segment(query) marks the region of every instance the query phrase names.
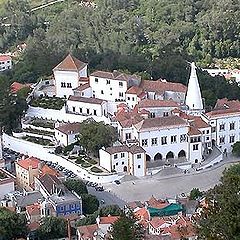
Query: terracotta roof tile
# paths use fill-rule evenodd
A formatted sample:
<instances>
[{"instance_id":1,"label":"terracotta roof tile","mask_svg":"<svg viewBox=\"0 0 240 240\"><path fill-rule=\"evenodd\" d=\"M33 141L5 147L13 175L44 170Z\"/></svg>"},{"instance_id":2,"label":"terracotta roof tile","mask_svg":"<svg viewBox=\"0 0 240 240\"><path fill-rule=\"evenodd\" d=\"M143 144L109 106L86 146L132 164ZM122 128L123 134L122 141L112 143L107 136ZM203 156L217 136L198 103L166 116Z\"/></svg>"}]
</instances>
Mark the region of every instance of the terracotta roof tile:
<instances>
[{"instance_id":1,"label":"terracotta roof tile","mask_svg":"<svg viewBox=\"0 0 240 240\"><path fill-rule=\"evenodd\" d=\"M123 152L128 152L129 150L128 146L126 145L120 145L122 146L118 146L108 147L104 150L110 154L113 154Z\"/></svg>"},{"instance_id":2,"label":"terracotta roof tile","mask_svg":"<svg viewBox=\"0 0 240 240\"><path fill-rule=\"evenodd\" d=\"M240 115L240 109L226 109L222 110L214 110L210 112L206 113L207 116L211 118L223 117L225 116Z\"/></svg>"},{"instance_id":3,"label":"terracotta roof tile","mask_svg":"<svg viewBox=\"0 0 240 240\"><path fill-rule=\"evenodd\" d=\"M157 107L179 107L179 105L175 102L172 100L156 100L148 99L144 99L142 100L138 103L138 107L141 108L154 107L152 108Z\"/></svg>"},{"instance_id":4,"label":"terracotta roof tile","mask_svg":"<svg viewBox=\"0 0 240 240\"><path fill-rule=\"evenodd\" d=\"M22 160L20 160L16 163L23 168L28 170L30 165L31 167L32 165L32 169L37 169L39 167L40 161L39 159L32 157Z\"/></svg>"},{"instance_id":5,"label":"terracotta roof tile","mask_svg":"<svg viewBox=\"0 0 240 240\"><path fill-rule=\"evenodd\" d=\"M88 240L93 238L94 236L94 231L95 233L98 229L98 225L96 224L91 224L93 225L89 225L81 226L77 228L81 235L81 239Z\"/></svg>"},{"instance_id":6,"label":"terracotta roof tile","mask_svg":"<svg viewBox=\"0 0 240 240\"><path fill-rule=\"evenodd\" d=\"M183 119L177 116L173 115L172 116L162 117L157 118L153 118L145 119L135 125L136 129L140 131L140 130L151 129L159 129L169 127L173 127L188 126L188 123Z\"/></svg>"},{"instance_id":7,"label":"terracotta roof tile","mask_svg":"<svg viewBox=\"0 0 240 240\"><path fill-rule=\"evenodd\" d=\"M196 127L190 126L189 129L188 134L192 136L197 135L201 135L201 133Z\"/></svg>"},{"instance_id":8,"label":"terracotta roof tile","mask_svg":"<svg viewBox=\"0 0 240 240\"><path fill-rule=\"evenodd\" d=\"M100 217L100 224L112 224L118 220L119 218L119 216L108 216L106 217Z\"/></svg>"},{"instance_id":9,"label":"terracotta roof tile","mask_svg":"<svg viewBox=\"0 0 240 240\"><path fill-rule=\"evenodd\" d=\"M138 96L143 93L143 92L142 88L141 88L137 86L133 86L129 88L126 92L126 94L136 94Z\"/></svg>"},{"instance_id":10,"label":"terracotta roof tile","mask_svg":"<svg viewBox=\"0 0 240 240\"><path fill-rule=\"evenodd\" d=\"M56 176L60 176L59 172L58 172L54 169L45 164L46 165L42 165L44 166L40 169L40 175L42 176L46 174L48 174Z\"/></svg>"},{"instance_id":11,"label":"terracotta roof tile","mask_svg":"<svg viewBox=\"0 0 240 240\"><path fill-rule=\"evenodd\" d=\"M155 227L155 229L160 227L165 224L166 224L166 220L162 218L158 217L153 217L149 223L151 224L154 229Z\"/></svg>"},{"instance_id":12,"label":"terracotta roof tile","mask_svg":"<svg viewBox=\"0 0 240 240\"><path fill-rule=\"evenodd\" d=\"M11 56L7 55L0 55L0 61L7 61L12 60Z\"/></svg>"},{"instance_id":13,"label":"terracotta roof tile","mask_svg":"<svg viewBox=\"0 0 240 240\"><path fill-rule=\"evenodd\" d=\"M184 85L180 83L167 82L159 80L155 81L145 80L141 83L140 87L147 92L159 92L161 93L166 91L181 92L185 93L187 91L187 87Z\"/></svg>"},{"instance_id":14,"label":"terracotta roof tile","mask_svg":"<svg viewBox=\"0 0 240 240\"><path fill-rule=\"evenodd\" d=\"M13 82L11 85L11 91L12 93L16 93L23 88L30 88L31 86L31 84L22 84L17 82Z\"/></svg>"},{"instance_id":15,"label":"terracotta roof tile","mask_svg":"<svg viewBox=\"0 0 240 240\"><path fill-rule=\"evenodd\" d=\"M62 125L61 125L55 129L63 133L68 135L69 134L75 134L80 132L80 123L70 123Z\"/></svg>"},{"instance_id":16,"label":"terracotta roof tile","mask_svg":"<svg viewBox=\"0 0 240 240\"><path fill-rule=\"evenodd\" d=\"M127 81L127 82L132 80L136 80L136 79L140 81L141 79L142 78L136 75L131 75L119 72L119 71L108 72L104 71L97 71L93 72L90 76L91 76L103 78L122 81Z\"/></svg>"},{"instance_id":17,"label":"terracotta roof tile","mask_svg":"<svg viewBox=\"0 0 240 240\"><path fill-rule=\"evenodd\" d=\"M156 199L153 195L147 202L148 206L154 208L158 208L160 209L165 207L169 205L170 204L166 201L161 199Z\"/></svg>"},{"instance_id":18,"label":"terracotta roof tile","mask_svg":"<svg viewBox=\"0 0 240 240\"><path fill-rule=\"evenodd\" d=\"M96 98L91 98L76 96L71 95L70 97L69 95L68 101L74 101L86 103L95 104L101 104L105 101L104 100Z\"/></svg>"},{"instance_id":19,"label":"terracotta roof tile","mask_svg":"<svg viewBox=\"0 0 240 240\"><path fill-rule=\"evenodd\" d=\"M134 213L134 214L139 220L143 219L141 220L148 220L149 222L150 218L150 215L148 211L145 207L143 207L141 208L135 212Z\"/></svg>"},{"instance_id":20,"label":"terracotta roof tile","mask_svg":"<svg viewBox=\"0 0 240 240\"><path fill-rule=\"evenodd\" d=\"M82 62L76 58L74 57L70 54L63 60L63 61L56 66L53 70L64 71L78 71L82 69L86 66L87 66L87 63Z\"/></svg>"},{"instance_id":21,"label":"terracotta roof tile","mask_svg":"<svg viewBox=\"0 0 240 240\"><path fill-rule=\"evenodd\" d=\"M141 146L133 145L129 147L129 152L133 153L132 154L142 153L146 152L145 151Z\"/></svg>"},{"instance_id":22,"label":"terracotta roof tile","mask_svg":"<svg viewBox=\"0 0 240 240\"><path fill-rule=\"evenodd\" d=\"M86 88L90 88L90 87L89 83L84 83L86 84L81 85L74 89L72 90L78 91L82 91L88 89Z\"/></svg>"},{"instance_id":23,"label":"terracotta roof tile","mask_svg":"<svg viewBox=\"0 0 240 240\"><path fill-rule=\"evenodd\" d=\"M34 204L27 206L26 207L26 212L30 215L40 215L40 204L38 203L34 203Z\"/></svg>"},{"instance_id":24,"label":"terracotta roof tile","mask_svg":"<svg viewBox=\"0 0 240 240\"><path fill-rule=\"evenodd\" d=\"M218 99L214 108L215 110L226 109L240 109L240 101L238 100L229 100L226 98L222 98L224 99Z\"/></svg>"}]
</instances>

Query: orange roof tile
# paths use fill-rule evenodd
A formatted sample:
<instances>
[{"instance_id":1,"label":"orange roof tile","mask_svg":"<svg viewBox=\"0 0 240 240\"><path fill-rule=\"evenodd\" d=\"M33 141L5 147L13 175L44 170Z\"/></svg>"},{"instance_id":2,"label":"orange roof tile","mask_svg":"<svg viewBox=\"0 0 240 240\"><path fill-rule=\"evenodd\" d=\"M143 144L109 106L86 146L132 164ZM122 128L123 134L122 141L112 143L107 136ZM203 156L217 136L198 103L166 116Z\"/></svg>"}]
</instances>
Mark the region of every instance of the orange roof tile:
<instances>
[{"instance_id":1,"label":"orange roof tile","mask_svg":"<svg viewBox=\"0 0 240 240\"><path fill-rule=\"evenodd\" d=\"M0 61L7 61L12 60L11 56L7 55L0 55Z\"/></svg>"},{"instance_id":2,"label":"orange roof tile","mask_svg":"<svg viewBox=\"0 0 240 240\"><path fill-rule=\"evenodd\" d=\"M22 84L17 82L13 82L11 85L11 91L12 93L16 93L23 88L30 88L31 86L31 84Z\"/></svg>"},{"instance_id":3,"label":"orange roof tile","mask_svg":"<svg viewBox=\"0 0 240 240\"><path fill-rule=\"evenodd\" d=\"M214 110L210 112L206 113L207 116L211 118L223 117L225 116L240 115L240 109L225 109L221 110Z\"/></svg>"},{"instance_id":4,"label":"orange roof tile","mask_svg":"<svg viewBox=\"0 0 240 240\"><path fill-rule=\"evenodd\" d=\"M29 166L32 166L32 169L37 169L39 167L40 161L39 159L33 157L29 157L31 158L27 158L22 160L20 160L16 163L23 168L27 170L29 169Z\"/></svg>"},{"instance_id":5,"label":"orange roof tile","mask_svg":"<svg viewBox=\"0 0 240 240\"><path fill-rule=\"evenodd\" d=\"M94 236L94 232L96 232L98 228L98 225L96 224L91 224L93 225L89 225L81 226L77 228L81 235L81 239L87 240L93 238Z\"/></svg>"},{"instance_id":6,"label":"orange roof tile","mask_svg":"<svg viewBox=\"0 0 240 240\"><path fill-rule=\"evenodd\" d=\"M166 201L161 199L157 200L153 195L147 202L149 206L150 207L157 208L161 209L159 208L163 208L169 205L170 204Z\"/></svg>"},{"instance_id":7,"label":"orange roof tile","mask_svg":"<svg viewBox=\"0 0 240 240\"><path fill-rule=\"evenodd\" d=\"M86 66L87 66L87 63L82 62L76 58L74 57L70 54L68 54L68 56L52 70L65 71L78 71L82 69Z\"/></svg>"},{"instance_id":8,"label":"orange roof tile","mask_svg":"<svg viewBox=\"0 0 240 240\"><path fill-rule=\"evenodd\" d=\"M126 94L136 94L138 96L143 92L142 88L141 88L137 86L133 86L129 88L126 92Z\"/></svg>"},{"instance_id":9,"label":"orange roof tile","mask_svg":"<svg viewBox=\"0 0 240 240\"><path fill-rule=\"evenodd\" d=\"M58 172L54 169L45 164L45 166L44 164L40 171L41 175L42 176L46 174L57 176L60 176L59 172Z\"/></svg>"},{"instance_id":10,"label":"orange roof tile","mask_svg":"<svg viewBox=\"0 0 240 240\"><path fill-rule=\"evenodd\" d=\"M192 136L197 135L201 135L201 133L196 127L190 126L189 129L188 134Z\"/></svg>"},{"instance_id":11,"label":"orange roof tile","mask_svg":"<svg viewBox=\"0 0 240 240\"><path fill-rule=\"evenodd\" d=\"M119 216L108 216L106 217L100 217L100 224L112 224L118 220L119 218Z\"/></svg>"},{"instance_id":12,"label":"orange roof tile","mask_svg":"<svg viewBox=\"0 0 240 240\"><path fill-rule=\"evenodd\" d=\"M135 212L134 213L134 214L139 220L143 219L141 220L150 220L150 215L148 211L144 206L143 208L141 208Z\"/></svg>"},{"instance_id":13,"label":"orange roof tile","mask_svg":"<svg viewBox=\"0 0 240 240\"><path fill-rule=\"evenodd\" d=\"M151 224L153 228L158 228L162 226L162 225L166 223L166 220L162 218L158 217L153 217L149 223Z\"/></svg>"},{"instance_id":14,"label":"orange roof tile","mask_svg":"<svg viewBox=\"0 0 240 240\"><path fill-rule=\"evenodd\" d=\"M40 213L40 204L38 203L34 203L34 204L27 206L26 207L26 212L30 215L39 215Z\"/></svg>"},{"instance_id":15,"label":"orange roof tile","mask_svg":"<svg viewBox=\"0 0 240 240\"><path fill-rule=\"evenodd\" d=\"M141 108L154 107L152 108L157 107L179 107L179 105L175 102L172 100L158 100L148 99L144 99L138 103L138 107Z\"/></svg>"},{"instance_id":16,"label":"orange roof tile","mask_svg":"<svg viewBox=\"0 0 240 240\"><path fill-rule=\"evenodd\" d=\"M226 109L240 109L240 101L238 100L229 100L226 98L222 98L224 99L218 99L216 103L214 108L215 110Z\"/></svg>"}]
</instances>

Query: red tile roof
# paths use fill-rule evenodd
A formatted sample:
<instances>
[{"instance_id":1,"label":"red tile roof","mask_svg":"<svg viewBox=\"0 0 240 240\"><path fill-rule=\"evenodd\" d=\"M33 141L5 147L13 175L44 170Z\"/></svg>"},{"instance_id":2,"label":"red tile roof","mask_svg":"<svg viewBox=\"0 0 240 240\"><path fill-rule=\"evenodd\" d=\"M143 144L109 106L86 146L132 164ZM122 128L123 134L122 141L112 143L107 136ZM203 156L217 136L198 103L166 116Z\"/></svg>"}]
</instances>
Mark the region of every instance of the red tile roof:
<instances>
[{"instance_id":1,"label":"red tile roof","mask_svg":"<svg viewBox=\"0 0 240 240\"><path fill-rule=\"evenodd\" d=\"M61 125L55 129L63 133L68 135L69 134L75 134L80 132L80 123L67 123L69 124L65 124Z\"/></svg>"},{"instance_id":2,"label":"red tile roof","mask_svg":"<svg viewBox=\"0 0 240 240\"><path fill-rule=\"evenodd\" d=\"M156 208L160 209L165 207L169 205L169 203L167 201L160 199L157 200L153 195L147 202L149 207Z\"/></svg>"},{"instance_id":3,"label":"red tile roof","mask_svg":"<svg viewBox=\"0 0 240 240\"><path fill-rule=\"evenodd\" d=\"M94 236L94 231L95 233L98 229L98 225L96 224L91 224L93 225L89 225L81 226L77 228L81 235L81 239L88 240L93 238Z\"/></svg>"},{"instance_id":4,"label":"red tile roof","mask_svg":"<svg viewBox=\"0 0 240 240\"><path fill-rule=\"evenodd\" d=\"M40 169L40 175L42 176L46 174L48 174L56 176L60 176L60 173L58 172L54 169L50 167L45 164L46 165L42 165L44 166Z\"/></svg>"},{"instance_id":5,"label":"red tile roof","mask_svg":"<svg viewBox=\"0 0 240 240\"><path fill-rule=\"evenodd\" d=\"M126 92L126 94L136 94L138 96L143 93L143 92L142 88L141 88L137 86L133 86L129 88Z\"/></svg>"},{"instance_id":6,"label":"red tile roof","mask_svg":"<svg viewBox=\"0 0 240 240\"><path fill-rule=\"evenodd\" d=\"M118 220L119 218L119 216L108 216L106 217L100 217L100 224L112 224Z\"/></svg>"},{"instance_id":7,"label":"red tile roof","mask_svg":"<svg viewBox=\"0 0 240 240\"><path fill-rule=\"evenodd\" d=\"M11 85L11 91L12 93L16 93L23 88L26 88L24 87L29 88L31 87L31 84L22 84L17 82L13 82Z\"/></svg>"},{"instance_id":8,"label":"red tile roof","mask_svg":"<svg viewBox=\"0 0 240 240\"><path fill-rule=\"evenodd\" d=\"M104 71L97 71L93 72L90 76L91 76L103 78L122 81L127 81L127 82L132 80L136 80L140 81L141 79L142 78L136 75L131 75L119 72L119 71L108 72Z\"/></svg>"},{"instance_id":9,"label":"red tile roof","mask_svg":"<svg viewBox=\"0 0 240 240\"><path fill-rule=\"evenodd\" d=\"M240 101L238 100L229 100L226 98L222 98L224 99L218 99L216 103L214 108L215 110L226 109L240 109Z\"/></svg>"},{"instance_id":10,"label":"red tile roof","mask_svg":"<svg viewBox=\"0 0 240 240\"><path fill-rule=\"evenodd\" d=\"M135 125L136 129L140 131L140 130L153 129L159 129L168 127L173 127L188 126L188 123L183 119L177 116L173 115L172 116L162 117L145 119Z\"/></svg>"},{"instance_id":11,"label":"red tile roof","mask_svg":"<svg viewBox=\"0 0 240 240\"><path fill-rule=\"evenodd\" d=\"M105 101L104 100L96 98L91 98L76 96L71 95L70 97L69 95L68 101L74 101L86 103L95 104L101 104Z\"/></svg>"},{"instance_id":12,"label":"red tile roof","mask_svg":"<svg viewBox=\"0 0 240 240\"><path fill-rule=\"evenodd\" d=\"M34 203L34 204L27 206L26 207L26 212L30 215L40 215L40 204L38 203Z\"/></svg>"},{"instance_id":13,"label":"red tile roof","mask_svg":"<svg viewBox=\"0 0 240 240\"><path fill-rule=\"evenodd\" d=\"M201 135L201 133L196 127L190 126L189 129L188 134L192 136L199 135Z\"/></svg>"},{"instance_id":14,"label":"red tile roof","mask_svg":"<svg viewBox=\"0 0 240 240\"><path fill-rule=\"evenodd\" d=\"M81 85L74 89L72 90L78 91L82 91L88 89L86 88L90 88L90 87L89 83L84 83L86 84Z\"/></svg>"},{"instance_id":15,"label":"red tile roof","mask_svg":"<svg viewBox=\"0 0 240 240\"><path fill-rule=\"evenodd\" d=\"M185 93L187 91L187 87L184 85L180 83L166 82L158 80L156 81L145 80L141 83L140 87L147 92L155 92L162 93L166 91L181 92Z\"/></svg>"},{"instance_id":16,"label":"red tile roof","mask_svg":"<svg viewBox=\"0 0 240 240\"><path fill-rule=\"evenodd\" d=\"M106 150L104 150L110 154L113 154L123 152L131 152L133 154L142 153L146 152L145 151L142 147L134 145L133 145L130 147L129 147L126 145L123 145L119 146L115 146L106 148Z\"/></svg>"},{"instance_id":17,"label":"red tile roof","mask_svg":"<svg viewBox=\"0 0 240 240\"><path fill-rule=\"evenodd\" d=\"M240 109L225 109L223 110L214 110L210 112L206 113L207 116L211 118L213 118L222 117L236 115L234 116L239 115L240 115Z\"/></svg>"},{"instance_id":18,"label":"red tile roof","mask_svg":"<svg viewBox=\"0 0 240 240\"><path fill-rule=\"evenodd\" d=\"M18 165L27 170L29 169L29 166L32 166L32 169L37 169L39 167L40 161L39 159L32 157L22 160L19 160L17 163Z\"/></svg>"},{"instance_id":19,"label":"red tile roof","mask_svg":"<svg viewBox=\"0 0 240 240\"><path fill-rule=\"evenodd\" d=\"M155 229L160 227L167 222L166 221L164 218L157 217L153 217L149 223L151 224L154 229L155 227Z\"/></svg>"},{"instance_id":20,"label":"red tile roof","mask_svg":"<svg viewBox=\"0 0 240 240\"><path fill-rule=\"evenodd\" d=\"M179 105L175 102L172 100L156 100L148 99L144 99L142 100L138 103L138 107L140 108L144 108L151 107L149 108L160 107L179 107Z\"/></svg>"},{"instance_id":21,"label":"red tile roof","mask_svg":"<svg viewBox=\"0 0 240 240\"><path fill-rule=\"evenodd\" d=\"M141 208L135 212L134 213L134 214L139 220L143 219L141 220L148 220L149 222L150 218L150 215L148 211L145 207L143 207Z\"/></svg>"},{"instance_id":22,"label":"red tile roof","mask_svg":"<svg viewBox=\"0 0 240 240\"><path fill-rule=\"evenodd\" d=\"M79 71L85 67L86 65L87 67L87 63L82 62L76 58L74 57L70 54L63 60L63 61L56 66L53 70L64 71Z\"/></svg>"},{"instance_id":23,"label":"red tile roof","mask_svg":"<svg viewBox=\"0 0 240 240\"><path fill-rule=\"evenodd\" d=\"M7 55L0 55L0 61L7 61L12 60L11 56Z\"/></svg>"}]
</instances>

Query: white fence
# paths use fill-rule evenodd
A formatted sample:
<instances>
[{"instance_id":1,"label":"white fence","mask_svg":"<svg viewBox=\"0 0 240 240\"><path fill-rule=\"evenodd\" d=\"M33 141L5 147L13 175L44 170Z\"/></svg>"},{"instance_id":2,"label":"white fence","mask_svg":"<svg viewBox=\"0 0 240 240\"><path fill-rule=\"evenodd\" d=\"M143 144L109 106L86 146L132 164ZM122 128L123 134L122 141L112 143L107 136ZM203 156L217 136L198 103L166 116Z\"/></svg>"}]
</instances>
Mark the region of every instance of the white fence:
<instances>
[{"instance_id":1,"label":"white fence","mask_svg":"<svg viewBox=\"0 0 240 240\"><path fill-rule=\"evenodd\" d=\"M93 116L86 116L68 113L66 113L65 108L64 106L61 110L47 109L42 108L38 107L35 107L29 106L29 108L26 115L27 116L46 119L57 121L72 122L70 123L77 122L81 122L89 118L93 118L94 120L98 122L102 121L107 124L110 124L110 119L105 117L106 116L101 117Z\"/></svg>"},{"instance_id":2,"label":"white fence","mask_svg":"<svg viewBox=\"0 0 240 240\"><path fill-rule=\"evenodd\" d=\"M71 162L64 158L60 156L58 156L53 153L53 149L49 149L37 144L33 143L7 135L8 134L3 134L3 143L4 147L6 147L29 156L33 156L40 159L48 161L51 161L60 165L70 170L76 174L81 178L85 180L86 180L99 183L107 183L115 181L113 180L117 180L121 177L116 174L104 173L98 174L88 172L87 170L72 162Z\"/></svg>"}]
</instances>

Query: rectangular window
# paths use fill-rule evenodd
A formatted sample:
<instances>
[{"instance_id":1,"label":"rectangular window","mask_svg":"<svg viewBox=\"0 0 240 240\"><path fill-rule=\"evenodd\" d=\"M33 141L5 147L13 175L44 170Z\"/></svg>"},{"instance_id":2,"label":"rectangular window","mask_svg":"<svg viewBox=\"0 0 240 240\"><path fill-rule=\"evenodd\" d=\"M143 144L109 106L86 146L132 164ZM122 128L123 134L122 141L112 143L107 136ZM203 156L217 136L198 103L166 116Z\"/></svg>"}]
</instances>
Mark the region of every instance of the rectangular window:
<instances>
[{"instance_id":1,"label":"rectangular window","mask_svg":"<svg viewBox=\"0 0 240 240\"><path fill-rule=\"evenodd\" d=\"M232 143L236 142L235 141L235 136L230 136L229 142Z\"/></svg>"},{"instance_id":2,"label":"rectangular window","mask_svg":"<svg viewBox=\"0 0 240 240\"><path fill-rule=\"evenodd\" d=\"M138 165L138 169L142 168L141 167L141 165Z\"/></svg>"},{"instance_id":3,"label":"rectangular window","mask_svg":"<svg viewBox=\"0 0 240 240\"><path fill-rule=\"evenodd\" d=\"M73 111L74 113L75 111L75 107L72 107Z\"/></svg>"},{"instance_id":4,"label":"rectangular window","mask_svg":"<svg viewBox=\"0 0 240 240\"><path fill-rule=\"evenodd\" d=\"M152 138L151 141L152 146L156 146L157 144L157 138Z\"/></svg>"},{"instance_id":5,"label":"rectangular window","mask_svg":"<svg viewBox=\"0 0 240 240\"><path fill-rule=\"evenodd\" d=\"M67 88L71 88L72 87L71 83L67 83Z\"/></svg>"},{"instance_id":6,"label":"rectangular window","mask_svg":"<svg viewBox=\"0 0 240 240\"><path fill-rule=\"evenodd\" d=\"M180 134L180 142L185 142L187 139L187 135L186 134L182 134L181 136Z\"/></svg>"},{"instance_id":7,"label":"rectangular window","mask_svg":"<svg viewBox=\"0 0 240 240\"><path fill-rule=\"evenodd\" d=\"M124 165L124 162L122 162L122 165Z\"/></svg>"},{"instance_id":8,"label":"rectangular window","mask_svg":"<svg viewBox=\"0 0 240 240\"><path fill-rule=\"evenodd\" d=\"M118 166L118 162L117 161L116 166Z\"/></svg>"},{"instance_id":9,"label":"rectangular window","mask_svg":"<svg viewBox=\"0 0 240 240\"><path fill-rule=\"evenodd\" d=\"M234 130L235 128L235 123L233 122L231 123L230 124L230 130Z\"/></svg>"},{"instance_id":10,"label":"rectangular window","mask_svg":"<svg viewBox=\"0 0 240 240\"><path fill-rule=\"evenodd\" d=\"M130 97L127 97L127 100L130 100Z\"/></svg>"},{"instance_id":11,"label":"rectangular window","mask_svg":"<svg viewBox=\"0 0 240 240\"><path fill-rule=\"evenodd\" d=\"M121 153L121 158L125 157L125 153Z\"/></svg>"},{"instance_id":12,"label":"rectangular window","mask_svg":"<svg viewBox=\"0 0 240 240\"><path fill-rule=\"evenodd\" d=\"M79 108L79 112L82 113L82 108Z\"/></svg>"},{"instance_id":13,"label":"rectangular window","mask_svg":"<svg viewBox=\"0 0 240 240\"><path fill-rule=\"evenodd\" d=\"M193 147L194 152L196 150L198 150L198 144L194 144Z\"/></svg>"},{"instance_id":14,"label":"rectangular window","mask_svg":"<svg viewBox=\"0 0 240 240\"><path fill-rule=\"evenodd\" d=\"M119 82L119 86L122 87L123 87L123 82Z\"/></svg>"},{"instance_id":15,"label":"rectangular window","mask_svg":"<svg viewBox=\"0 0 240 240\"><path fill-rule=\"evenodd\" d=\"M150 113L150 118L155 118L155 113L153 112Z\"/></svg>"},{"instance_id":16,"label":"rectangular window","mask_svg":"<svg viewBox=\"0 0 240 240\"><path fill-rule=\"evenodd\" d=\"M206 133L209 134L209 130L206 130Z\"/></svg>"},{"instance_id":17,"label":"rectangular window","mask_svg":"<svg viewBox=\"0 0 240 240\"><path fill-rule=\"evenodd\" d=\"M95 78L95 83L98 83L98 78Z\"/></svg>"},{"instance_id":18,"label":"rectangular window","mask_svg":"<svg viewBox=\"0 0 240 240\"><path fill-rule=\"evenodd\" d=\"M114 154L114 159L117 159L117 154Z\"/></svg>"},{"instance_id":19,"label":"rectangular window","mask_svg":"<svg viewBox=\"0 0 240 240\"><path fill-rule=\"evenodd\" d=\"M106 83L107 85L110 84L110 80L106 80Z\"/></svg>"},{"instance_id":20,"label":"rectangular window","mask_svg":"<svg viewBox=\"0 0 240 240\"><path fill-rule=\"evenodd\" d=\"M104 94L103 90L101 90L101 94Z\"/></svg>"},{"instance_id":21,"label":"rectangular window","mask_svg":"<svg viewBox=\"0 0 240 240\"><path fill-rule=\"evenodd\" d=\"M137 159L140 159L141 158L141 154L137 154Z\"/></svg>"},{"instance_id":22,"label":"rectangular window","mask_svg":"<svg viewBox=\"0 0 240 240\"><path fill-rule=\"evenodd\" d=\"M97 115L97 111L95 110L93 110L93 114L96 115Z\"/></svg>"},{"instance_id":23,"label":"rectangular window","mask_svg":"<svg viewBox=\"0 0 240 240\"><path fill-rule=\"evenodd\" d=\"M216 127L212 127L212 131L213 133L216 132Z\"/></svg>"},{"instance_id":24,"label":"rectangular window","mask_svg":"<svg viewBox=\"0 0 240 240\"><path fill-rule=\"evenodd\" d=\"M121 92L119 92L119 97L123 97L123 93Z\"/></svg>"},{"instance_id":25,"label":"rectangular window","mask_svg":"<svg viewBox=\"0 0 240 240\"><path fill-rule=\"evenodd\" d=\"M132 101L136 100L134 99L136 98L132 97Z\"/></svg>"},{"instance_id":26,"label":"rectangular window","mask_svg":"<svg viewBox=\"0 0 240 240\"><path fill-rule=\"evenodd\" d=\"M171 136L171 143L176 143L177 141L177 136L175 135L173 136Z\"/></svg>"},{"instance_id":27,"label":"rectangular window","mask_svg":"<svg viewBox=\"0 0 240 240\"><path fill-rule=\"evenodd\" d=\"M90 113L90 109L86 109L88 115Z\"/></svg>"},{"instance_id":28,"label":"rectangular window","mask_svg":"<svg viewBox=\"0 0 240 240\"><path fill-rule=\"evenodd\" d=\"M148 144L148 140L146 139L142 139L142 146L147 146Z\"/></svg>"},{"instance_id":29,"label":"rectangular window","mask_svg":"<svg viewBox=\"0 0 240 240\"><path fill-rule=\"evenodd\" d=\"M225 129L225 124L220 124L219 129L220 127L220 131L224 131Z\"/></svg>"},{"instance_id":30,"label":"rectangular window","mask_svg":"<svg viewBox=\"0 0 240 240\"><path fill-rule=\"evenodd\" d=\"M163 116L165 117L170 115L169 114L168 112L163 112Z\"/></svg>"},{"instance_id":31,"label":"rectangular window","mask_svg":"<svg viewBox=\"0 0 240 240\"><path fill-rule=\"evenodd\" d=\"M165 136L163 137L161 137L161 144L163 145L167 144L167 137Z\"/></svg>"},{"instance_id":32,"label":"rectangular window","mask_svg":"<svg viewBox=\"0 0 240 240\"><path fill-rule=\"evenodd\" d=\"M66 83L65 82L61 82L61 87L64 88L66 87Z\"/></svg>"},{"instance_id":33,"label":"rectangular window","mask_svg":"<svg viewBox=\"0 0 240 240\"><path fill-rule=\"evenodd\" d=\"M219 138L219 142L220 144L224 144L225 142L225 137L223 136Z\"/></svg>"},{"instance_id":34,"label":"rectangular window","mask_svg":"<svg viewBox=\"0 0 240 240\"><path fill-rule=\"evenodd\" d=\"M131 139L131 133L127 133L125 134L126 140L128 139Z\"/></svg>"}]
</instances>

